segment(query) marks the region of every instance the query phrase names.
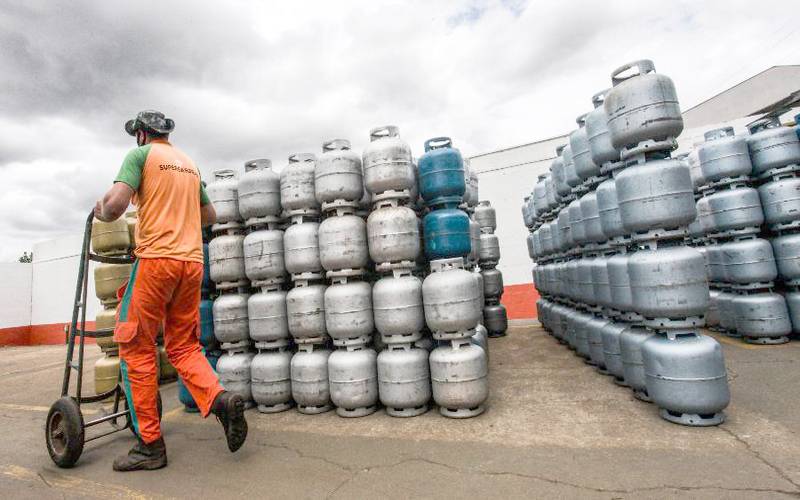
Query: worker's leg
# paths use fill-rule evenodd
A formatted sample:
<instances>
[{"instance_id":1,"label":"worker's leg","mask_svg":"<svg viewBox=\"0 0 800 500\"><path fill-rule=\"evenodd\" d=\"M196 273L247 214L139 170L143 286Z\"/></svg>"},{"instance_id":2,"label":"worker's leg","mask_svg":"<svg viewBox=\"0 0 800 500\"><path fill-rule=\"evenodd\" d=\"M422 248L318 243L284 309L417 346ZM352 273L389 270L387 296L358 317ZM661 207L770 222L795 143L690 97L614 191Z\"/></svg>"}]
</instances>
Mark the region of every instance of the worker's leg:
<instances>
[{"instance_id":1,"label":"worker's leg","mask_svg":"<svg viewBox=\"0 0 800 500\"><path fill-rule=\"evenodd\" d=\"M198 406L203 416L207 416L217 395L223 391L218 378L203 354L199 339L199 314L200 292L203 270L203 264L191 262L182 262L182 273L181 278L175 289L171 302L167 305L164 338L165 347L170 361L176 369Z\"/></svg>"},{"instance_id":2,"label":"worker's leg","mask_svg":"<svg viewBox=\"0 0 800 500\"><path fill-rule=\"evenodd\" d=\"M134 429L144 443L152 443L161 437L157 406L158 379L156 359L156 339L159 327L165 316L167 304L180 277L180 269L171 269L169 259L140 259L134 264L132 273L119 307L114 339L119 345L122 380L131 413L131 418Z\"/></svg>"}]
</instances>

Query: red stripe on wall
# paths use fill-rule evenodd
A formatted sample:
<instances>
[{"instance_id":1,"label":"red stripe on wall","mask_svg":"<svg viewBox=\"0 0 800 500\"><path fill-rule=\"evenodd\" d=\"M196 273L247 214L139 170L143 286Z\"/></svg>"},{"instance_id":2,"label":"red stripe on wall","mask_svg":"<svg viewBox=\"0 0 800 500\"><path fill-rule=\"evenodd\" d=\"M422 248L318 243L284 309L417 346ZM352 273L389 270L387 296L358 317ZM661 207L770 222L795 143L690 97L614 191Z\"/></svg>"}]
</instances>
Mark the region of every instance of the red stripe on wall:
<instances>
[{"instance_id":1,"label":"red stripe on wall","mask_svg":"<svg viewBox=\"0 0 800 500\"><path fill-rule=\"evenodd\" d=\"M0 329L0 346L52 345L65 344L66 339L65 332L65 327L68 323L52 323L54 324L35 325L19 327L4 328ZM90 330L95 329L95 322L91 321L87 321L86 328ZM95 340L91 338L86 338L85 344L94 344Z\"/></svg>"},{"instance_id":2,"label":"red stripe on wall","mask_svg":"<svg viewBox=\"0 0 800 500\"><path fill-rule=\"evenodd\" d=\"M533 319L537 317L535 302L539 299L539 295L533 284L505 285L501 302L506 308L508 319Z\"/></svg>"}]
</instances>

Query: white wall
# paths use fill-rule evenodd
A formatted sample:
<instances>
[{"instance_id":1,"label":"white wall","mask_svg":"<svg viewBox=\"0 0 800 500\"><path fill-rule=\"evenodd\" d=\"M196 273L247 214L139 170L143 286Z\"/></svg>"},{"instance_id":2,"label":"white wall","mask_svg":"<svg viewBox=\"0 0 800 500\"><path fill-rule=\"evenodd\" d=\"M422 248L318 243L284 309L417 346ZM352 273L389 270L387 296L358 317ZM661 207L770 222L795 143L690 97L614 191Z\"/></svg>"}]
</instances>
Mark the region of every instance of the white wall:
<instances>
[{"instance_id":1,"label":"white wall","mask_svg":"<svg viewBox=\"0 0 800 500\"><path fill-rule=\"evenodd\" d=\"M34 257L32 280L32 295L34 299L31 310L31 324L38 325L69 322L71 318L77 280L77 277L83 234L76 234L36 244L33 249ZM97 264L91 263L89 271L89 279L87 297L87 320L93 321L96 313L102 308L94 292L93 268Z\"/></svg>"},{"instance_id":2,"label":"white wall","mask_svg":"<svg viewBox=\"0 0 800 500\"><path fill-rule=\"evenodd\" d=\"M0 263L0 328L27 326L31 324L31 288L32 264L20 263Z\"/></svg>"},{"instance_id":3,"label":"white wall","mask_svg":"<svg viewBox=\"0 0 800 500\"><path fill-rule=\"evenodd\" d=\"M539 175L547 172L555 156L556 147L567 142L567 136L562 136L535 143L498 151L470 158L471 169L478 171L480 200L490 200L497 213L497 233L500 245L501 257L498 268L502 271L505 285L532 283L531 270L533 265L528 255L526 242L528 231L523 222L521 208L523 200L533 189Z\"/></svg>"}]
</instances>

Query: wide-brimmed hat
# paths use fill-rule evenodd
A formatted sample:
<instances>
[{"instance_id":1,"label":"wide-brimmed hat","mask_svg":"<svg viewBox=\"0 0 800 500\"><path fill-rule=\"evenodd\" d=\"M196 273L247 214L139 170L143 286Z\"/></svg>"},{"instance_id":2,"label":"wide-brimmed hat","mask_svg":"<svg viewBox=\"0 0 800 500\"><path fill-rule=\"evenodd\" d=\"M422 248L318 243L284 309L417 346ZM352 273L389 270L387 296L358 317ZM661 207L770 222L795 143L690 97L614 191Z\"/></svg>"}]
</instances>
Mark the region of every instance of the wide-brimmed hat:
<instances>
[{"instance_id":1,"label":"wide-brimmed hat","mask_svg":"<svg viewBox=\"0 0 800 500\"><path fill-rule=\"evenodd\" d=\"M163 113L153 110L146 110L138 113L135 119L129 120L125 123L125 130L129 135L134 136L137 130L142 130L165 134L171 133L174 130L175 124L173 120L165 117Z\"/></svg>"}]
</instances>

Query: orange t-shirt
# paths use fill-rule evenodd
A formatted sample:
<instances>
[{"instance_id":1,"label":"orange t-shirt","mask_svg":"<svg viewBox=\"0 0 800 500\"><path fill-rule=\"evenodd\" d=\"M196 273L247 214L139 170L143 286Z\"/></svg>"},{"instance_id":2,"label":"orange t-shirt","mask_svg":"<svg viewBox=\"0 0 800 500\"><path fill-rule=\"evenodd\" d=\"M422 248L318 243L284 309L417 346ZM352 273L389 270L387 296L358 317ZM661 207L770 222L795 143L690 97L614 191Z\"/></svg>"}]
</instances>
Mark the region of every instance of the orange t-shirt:
<instances>
[{"instance_id":1,"label":"orange t-shirt","mask_svg":"<svg viewBox=\"0 0 800 500\"><path fill-rule=\"evenodd\" d=\"M148 144L132 150L125 159L115 182L124 182L135 190L133 204L137 206L136 250L135 255L141 258L166 258L203 263L202 235L200 207L209 201L202 186L199 171L190 157L164 140L155 140Z\"/></svg>"}]
</instances>

